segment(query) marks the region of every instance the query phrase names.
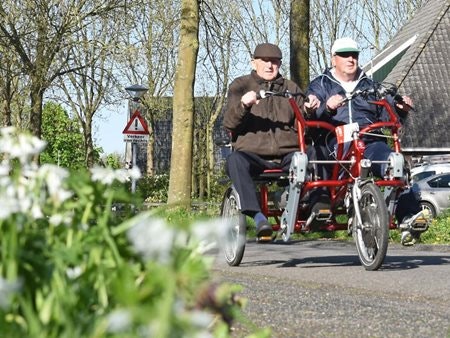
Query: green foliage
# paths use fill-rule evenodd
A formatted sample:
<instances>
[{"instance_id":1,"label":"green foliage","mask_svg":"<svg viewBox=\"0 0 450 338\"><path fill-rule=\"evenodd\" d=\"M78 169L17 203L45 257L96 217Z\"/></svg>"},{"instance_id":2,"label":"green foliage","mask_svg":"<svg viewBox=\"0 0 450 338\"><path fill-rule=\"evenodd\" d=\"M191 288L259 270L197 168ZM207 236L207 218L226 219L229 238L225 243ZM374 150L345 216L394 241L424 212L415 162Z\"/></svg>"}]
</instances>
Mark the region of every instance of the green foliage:
<instances>
[{"instance_id":1,"label":"green foliage","mask_svg":"<svg viewBox=\"0 0 450 338\"><path fill-rule=\"evenodd\" d=\"M3 160L0 170L0 267L0 319L1 335L7 337L71 337L185 337L204 336L229 337L229 326L233 320L241 318L241 303L236 295L240 288L233 285L217 285L209 281L212 258L204 255L212 243L218 242L221 237L216 231L224 228L221 220L195 218L186 210L159 210L136 213L139 207L124 184L129 178L138 179L135 171L94 168L89 171L80 170L70 173L65 169L52 165L37 166L30 160L44 147L41 142L31 137L24 137L1 132L0 145ZM121 213L114 212L115 204L124 206ZM119 181L122 186L111 184Z\"/></svg>"},{"instance_id":2,"label":"green foliage","mask_svg":"<svg viewBox=\"0 0 450 338\"><path fill-rule=\"evenodd\" d=\"M168 173L142 177L137 183L137 192L147 203L166 203L168 197L169 177ZM219 205L228 186L228 185L223 182L229 183L229 180L222 175L213 176L211 187L211 195L208 199L209 204L215 204Z\"/></svg>"},{"instance_id":3,"label":"green foliage","mask_svg":"<svg viewBox=\"0 0 450 338\"><path fill-rule=\"evenodd\" d=\"M429 228L421 237L421 242L429 244L450 244L450 212L447 212L437 217L435 220L433 220Z\"/></svg>"},{"instance_id":4,"label":"green foliage","mask_svg":"<svg viewBox=\"0 0 450 338\"><path fill-rule=\"evenodd\" d=\"M123 167L122 161L119 154L115 153L111 154L108 154L103 160L104 164L108 167L114 169L119 169Z\"/></svg>"},{"instance_id":5,"label":"green foliage","mask_svg":"<svg viewBox=\"0 0 450 338\"><path fill-rule=\"evenodd\" d=\"M58 104L51 102L44 104L42 120L42 138L47 142L47 146L45 150L41 155L41 163L57 164L62 167L73 169L77 169L85 167L84 141L83 135L76 119L71 119L65 110Z\"/></svg>"},{"instance_id":6,"label":"green foliage","mask_svg":"<svg viewBox=\"0 0 450 338\"><path fill-rule=\"evenodd\" d=\"M147 202L152 203L163 203L167 202L168 195L169 179L169 174L165 173L166 174L159 174L151 176L145 176L140 179L137 183L136 188L137 193Z\"/></svg>"},{"instance_id":7,"label":"green foliage","mask_svg":"<svg viewBox=\"0 0 450 338\"><path fill-rule=\"evenodd\" d=\"M225 192L229 186L230 182L229 178L228 178L224 172L220 172L215 175L212 176L211 191L211 195L209 199L210 202L213 202L219 204L221 203Z\"/></svg>"}]
</instances>

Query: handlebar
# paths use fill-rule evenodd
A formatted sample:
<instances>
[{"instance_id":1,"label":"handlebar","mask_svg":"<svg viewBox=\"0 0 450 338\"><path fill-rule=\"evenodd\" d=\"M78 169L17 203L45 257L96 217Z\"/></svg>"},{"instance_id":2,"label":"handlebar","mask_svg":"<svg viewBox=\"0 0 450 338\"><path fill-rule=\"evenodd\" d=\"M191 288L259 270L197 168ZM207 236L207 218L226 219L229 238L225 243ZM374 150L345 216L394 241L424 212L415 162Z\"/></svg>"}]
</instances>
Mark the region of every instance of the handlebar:
<instances>
[{"instance_id":1,"label":"handlebar","mask_svg":"<svg viewBox=\"0 0 450 338\"><path fill-rule=\"evenodd\" d=\"M303 98L304 102L308 102L308 97L302 92L291 93L288 90L280 92L276 92L263 90L261 90L256 94L257 99L263 99L272 96L276 96L288 98L293 97L300 96Z\"/></svg>"},{"instance_id":2,"label":"handlebar","mask_svg":"<svg viewBox=\"0 0 450 338\"><path fill-rule=\"evenodd\" d=\"M399 103L408 106L412 111L414 108L404 102L403 97L398 93L398 89L395 85L387 83L373 83L375 84L371 87L355 91L350 94L340 102L342 104L347 102L358 96L366 97L374 93L376 99L383 99L388 95L392 96L395 101Z\"/></svg>"}]
</instances>

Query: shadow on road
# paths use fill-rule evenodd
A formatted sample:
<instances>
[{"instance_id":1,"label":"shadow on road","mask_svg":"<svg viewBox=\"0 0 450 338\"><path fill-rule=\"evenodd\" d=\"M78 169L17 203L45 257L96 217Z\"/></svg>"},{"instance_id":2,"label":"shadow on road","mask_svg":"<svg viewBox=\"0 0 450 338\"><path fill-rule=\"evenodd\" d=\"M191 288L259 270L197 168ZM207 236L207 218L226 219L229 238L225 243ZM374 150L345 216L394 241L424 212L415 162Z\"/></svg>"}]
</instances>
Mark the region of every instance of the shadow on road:
<instances>
[{"instance_id":1,"label":"shadow on road","mask_svg":"<svg viewBox=\"0 0 450 338\"><path fill-rule=\"evenodd\" d=\"M286 268L295 267L308 269L315 268L333 267L342 266L359 266L361 264L357 255L338 255L334 256L307 257L301 258L293 258L286 260L267 260L245 261L241 263L241 267L277 265L278 268ZM450 255L420 256L391 256L387 255L380 270L388 271L389 270L403 270L419 268L423 266L450 265Z\"/></svg>"}]
</instances>

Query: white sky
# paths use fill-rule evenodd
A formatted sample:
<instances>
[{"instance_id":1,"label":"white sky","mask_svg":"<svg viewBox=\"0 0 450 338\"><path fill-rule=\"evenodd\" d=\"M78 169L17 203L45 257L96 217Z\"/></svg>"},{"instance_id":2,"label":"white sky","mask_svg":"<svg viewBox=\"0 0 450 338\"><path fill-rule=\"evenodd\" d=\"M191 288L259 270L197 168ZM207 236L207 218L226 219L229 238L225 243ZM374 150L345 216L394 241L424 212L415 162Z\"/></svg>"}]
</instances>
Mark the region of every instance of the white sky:
<instances>
[{"instance_id":1,"label":"white sky","mask_svg":"<svg viewBox=\"0 0 450 338\"><path fill-rule=\"evenodd\" d=\"M101 118L94 118L94 127L95 131L94 136L96 146L99 146L103 148L105 154L117 153L121 154L125 154L125 143L123 140L123 136L122 132L128 122L127 111L127 102L124 102L124 104L114 109L106 109L101 112Z\"/></svg>"}]
</instances>

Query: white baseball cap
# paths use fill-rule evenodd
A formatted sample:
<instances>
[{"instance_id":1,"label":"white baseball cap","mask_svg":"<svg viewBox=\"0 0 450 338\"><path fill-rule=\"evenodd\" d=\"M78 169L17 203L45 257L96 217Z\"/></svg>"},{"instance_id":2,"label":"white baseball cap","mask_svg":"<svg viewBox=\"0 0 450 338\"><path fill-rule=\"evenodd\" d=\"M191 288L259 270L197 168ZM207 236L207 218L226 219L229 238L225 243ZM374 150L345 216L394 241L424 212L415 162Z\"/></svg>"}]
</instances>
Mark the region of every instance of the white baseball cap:
<instances>
[{"instance_id":1,"label":"white baseball cap","mask_svg":"<svg viewBox=\"0 0 450 338\"><path fill-rule=\"evenodd\" d=\"M353 39L346 37L338 39L333 43L333 45L331 50L331 54L334 55L337 53L344 52L360 52L360 50L357 43Z\"/></svg>"}]
</instances>

